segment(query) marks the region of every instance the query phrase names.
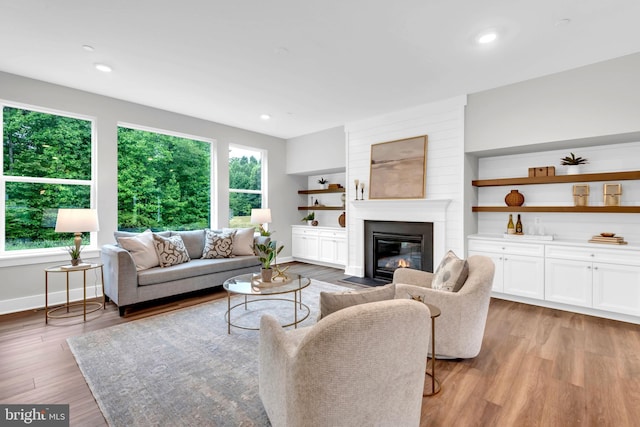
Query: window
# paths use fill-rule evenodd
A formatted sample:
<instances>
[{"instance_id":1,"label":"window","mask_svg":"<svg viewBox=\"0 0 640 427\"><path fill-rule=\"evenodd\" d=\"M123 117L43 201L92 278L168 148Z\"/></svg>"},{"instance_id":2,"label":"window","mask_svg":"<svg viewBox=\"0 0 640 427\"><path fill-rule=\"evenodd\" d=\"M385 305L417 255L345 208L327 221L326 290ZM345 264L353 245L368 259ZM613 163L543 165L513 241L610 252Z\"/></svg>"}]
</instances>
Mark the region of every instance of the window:
<instances>
[{"instance_id":1,"label":"window","mask_svg":"<svg viewBox=\"0 0 640 427\"><path fill-rule=\"evenodd\" d=\"M148 228L154 230L188 230L208 227L210 222L211 202L211 160L212 146L210 142L152 131L120 126L118 130L118 230L143 231Z\"/></svg>"},{"instance_id":2,"label":"window","mask_svg":"<svg viewBox=\"0 0 640 427\"><path fill-rule=\"evenodd\" d=\"M266 156L264 152L260 150L237 146L231 146L229 152L229 191L230 227L255 227L256 225L250 223L251 209L263 207L263 179L265 172L263 165L263 161Z\"/></svg>"},{"instance_id":3,"label":"window","mask_svg":"<svg viewBox=\"0 0 640 427\"><path fill-rule=\"evenodd\" d=\"M5 214L5 219L1 226L0 252L59 247L69 245L73 240L73 233L55 233L55 226L58 208L90 208L93 191L92 168L92 133L93 125L92 120L2 105L2 126L3 142L2 173L0 185L0 205ZM89 234L85 234L83 244L89 244Z\"/></svg>"}]
</instances>

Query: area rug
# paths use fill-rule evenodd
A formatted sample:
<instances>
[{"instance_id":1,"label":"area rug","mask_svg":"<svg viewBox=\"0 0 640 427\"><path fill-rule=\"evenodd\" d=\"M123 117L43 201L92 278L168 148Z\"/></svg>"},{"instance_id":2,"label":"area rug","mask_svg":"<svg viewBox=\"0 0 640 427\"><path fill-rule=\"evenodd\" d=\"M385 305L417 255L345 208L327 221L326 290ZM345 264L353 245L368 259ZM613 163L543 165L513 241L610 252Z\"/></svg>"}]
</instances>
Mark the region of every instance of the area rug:
<instances>
[{"instance_id":1,"label":"area rug","mask_svg":"<svg viewBox=\"0 0 640 427\"><path fill-rule=\"evenodd\" d=\"M233 328L228 336L225 315L228 300L222 299L173 312L126 323L68 339L68 343L85 378L108 424L114 427L155 426L270 426L258 393L258 353L259 331ZM241 306L233 312L231 320L245 326L258 326L261 315L268 311L286 322L293 313L292 302L275 301L249 304L247 311ZM314 280L303 292L302 300L310 309L310 315L298 327L313 325L317 320L319 295L320 291L342 291L346 288ZM233 296L232 304L242 302L245 297Z\"/></svg>"}]
</instances>

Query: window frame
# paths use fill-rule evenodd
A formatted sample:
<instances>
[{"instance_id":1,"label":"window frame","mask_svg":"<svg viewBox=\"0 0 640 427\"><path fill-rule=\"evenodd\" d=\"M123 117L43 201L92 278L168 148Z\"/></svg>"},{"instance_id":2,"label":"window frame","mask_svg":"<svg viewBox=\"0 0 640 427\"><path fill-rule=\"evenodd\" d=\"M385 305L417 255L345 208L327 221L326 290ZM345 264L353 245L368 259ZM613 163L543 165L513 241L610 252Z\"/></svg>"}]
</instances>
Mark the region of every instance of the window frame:
<instances>
[{"instance_id":1,"label":"window frame","mask_svg":"<svg viewBox=\"0 0 640 427\"><path fill-rule=\"evenodd\" d=\"M209 228L217 219L218 215L216 206L218 197L216 176L217 177L216 157L217 153L217 139L187 133L174 131L122 121L116 122L116 147L118 144L118 129L122 127L125 128L180 138L193 140L210 144L209 145L210 172L209 177L210 184L209 211ZM116 197L118 197L119 167L119 160L117 155L116 157ZM120 229L118 228L119 223L118 218L119 212L116 206L116 219L115 217L116 230Z\"/></svg>"},{"instance_id":2,"label":"window frame","mask_svg":"<svg viewBox=\"0 0 640 427\"><path fill-rule=\"evenodd\" d=\"M70 185L78 185L89 186L90 200L90 209L97 209L97 141L96 118L91 116L55 109L0 99L0 129L3 136L2 143L3 154L0 158L0 212L3 212L3 219L0 223L0 259L11 259L41 255L52 255L62 253L61 246L49 248L23 249L6 251L6 184L10 182L41 184ZM26 110L46 114L87 121L91 123L91 143L90 180L58 178L32 177L4 175L4 107ZM85 251L96 251L98 246L97 232L90 232L89 237L89 244ZM0 262L0 267L5 265ZM65 252L65 259L68 257Z\"/></svg>"},{"instance_id":3,"label":"window frame","mask_svg":"<svg viewBox=\"0 0 640 427\"><path fill-rule=\"evenodd\" d=\"M256 147L232 143L229 143L229 152L234 148L248 151L259 152L261 157L260 159L261 165L261 179L260 190L231 189L230 180L228 179L229 184L228 187L228 203L229 201L231 193L257 194L261 194L261 208L268 208L268 176L268 150ZM232 159L230 155L228 159ZM230 169L227 172L229 175ZM266 227L268 230L268 225Z\"/></svg>"}]
</instances>

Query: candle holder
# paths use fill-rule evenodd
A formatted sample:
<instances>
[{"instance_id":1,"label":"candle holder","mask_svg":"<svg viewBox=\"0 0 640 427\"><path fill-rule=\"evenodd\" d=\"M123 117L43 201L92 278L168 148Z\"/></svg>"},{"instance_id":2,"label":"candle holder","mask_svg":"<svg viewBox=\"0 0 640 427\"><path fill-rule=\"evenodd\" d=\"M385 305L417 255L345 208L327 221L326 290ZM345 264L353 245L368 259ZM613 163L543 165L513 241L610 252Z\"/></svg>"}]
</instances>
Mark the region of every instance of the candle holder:
<instances>
[{"instance_id":1,"label":"candle holder","mask_svg":"<svg viewBox=\"0 0 640 427\"><path fill-rule=\"evenodd\" d=\"M359 180L357 179L354 180L355 188L355 200L359 200L358 197Z\"/></svg>"},{"instance_id":2,"label":"candle holder","mask_svg":"<svg viewBox=\"0 0 640 427\"><path fill-rule=\"evenodd\" d=\"M364 189L365 185L364 183L360 183L361 199L362 200L364 200ZM356 193L357 195L357 190Z\"/></svg>"}]
</instances>

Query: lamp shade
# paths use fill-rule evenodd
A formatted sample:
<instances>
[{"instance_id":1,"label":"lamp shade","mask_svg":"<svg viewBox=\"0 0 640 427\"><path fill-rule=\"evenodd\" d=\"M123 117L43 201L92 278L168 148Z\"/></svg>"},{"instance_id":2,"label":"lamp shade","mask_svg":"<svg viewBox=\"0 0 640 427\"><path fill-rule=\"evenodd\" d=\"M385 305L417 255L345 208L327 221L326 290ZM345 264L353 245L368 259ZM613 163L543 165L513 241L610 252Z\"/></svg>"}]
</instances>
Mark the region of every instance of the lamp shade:
<instances>
[{"instance_id":1,"label":"lamp shade","mask_svg":"<svg viewBox=\"0 0 640 427\"><path fill-rule=\"evenodd\" d=\"M99 229L98 218L96 209L59 209L57 217L55 231L58 232L70 232L77 233L98 231Z\"/></svg>"},{"instance_id":2,"label":"lamp shade","mask_svg":"<svg viewBox=\"0 0 640 427\"><path fill-rule=\"evenodd\" d=\"M265 209L251 209L251 223L260 224L271 223L272 219L271 218L271 212L269 208Z\"/></svg>"}]
</instances>

